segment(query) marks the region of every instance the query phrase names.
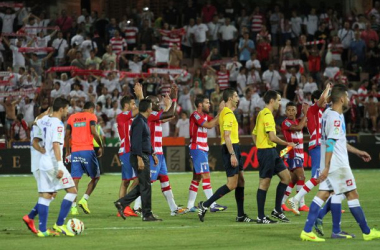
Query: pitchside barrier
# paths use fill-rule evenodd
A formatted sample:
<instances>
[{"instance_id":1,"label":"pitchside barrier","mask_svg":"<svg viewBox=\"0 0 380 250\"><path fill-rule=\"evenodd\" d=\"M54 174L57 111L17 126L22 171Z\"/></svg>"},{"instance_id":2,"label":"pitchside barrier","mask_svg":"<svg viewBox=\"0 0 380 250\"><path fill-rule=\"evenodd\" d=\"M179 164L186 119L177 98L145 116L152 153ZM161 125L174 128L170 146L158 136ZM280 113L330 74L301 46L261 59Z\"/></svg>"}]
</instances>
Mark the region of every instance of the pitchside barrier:
<instances>
[{"instance_id":1,"label":"pitchside barrier","mask_svg":"<svg viewBox=\"0 0 380 250\"><path fill-rule=\"evenodd\" d=\"M0 174L30 174L30 149L26 149L24 144L18 149L6 149L0 150ZM170 172L179 172L192 171L192 164L189 152L189 148L186 146L168 146L164 148L164 152L169 173ZM368 152L371 156L373 160L368 163L363 162L360 158L355 155L349 154L350 164L353 169L373 169L380 168L380 144L377 144L378 141L369 141L369 137L368 140L360 140L363 142L353 144L355 147ZM101 173L121 173L121 164L118 155L119 147L107 147L101 159ZM253 171L258 170L257 147L246 145L241 145L242 159L242 163L245 171ZM209 166L212 171L224 171L221 151L221 146L210 146L209 157ZM304 146L305 151L304 158L304 166L306 170L310 169L311 163L311 159L307 151L307 146L306 142ZM283 148L277 147L278 152Z\"/></svg>"}]
</instances>

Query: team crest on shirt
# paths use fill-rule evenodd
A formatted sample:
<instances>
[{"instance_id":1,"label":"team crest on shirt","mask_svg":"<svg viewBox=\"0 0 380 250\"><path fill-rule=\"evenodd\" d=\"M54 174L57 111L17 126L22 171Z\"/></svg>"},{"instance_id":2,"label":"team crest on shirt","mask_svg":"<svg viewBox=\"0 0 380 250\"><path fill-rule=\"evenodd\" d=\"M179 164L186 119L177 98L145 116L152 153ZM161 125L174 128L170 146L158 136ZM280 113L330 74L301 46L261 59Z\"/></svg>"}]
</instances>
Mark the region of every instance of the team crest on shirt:
<instances>
[{"instance_id":1,"label":"team crest on shirt","mask_svg":"<svg viewBox=\"0 0 380 250\"><path fill-rule=\"evenodd\" d=\"M348 186L352 186L353 184L353 182L351 178L350 180L346 180L346 185Z\"/></svg>"},{"instance_id":2,"label":"team crest on shirt","mask_svg":"<svg viewBox=\"0 0 380 250\"><path fill-rule=\"evenodd\" d=\"M68 178L63 178L62 181L63 184L68 184Z\"/></svg>"},{"instance_id":3,"label":"team crest on shirt","mask_svg":"<svg viewBox=\"0 0 380 250\"><path fill-rule=\"evenodd\" d=\"M292 124L288 121L285 121L285 125L288 127L292 126L290 125ZM267 124L266 126L268 126Z\"/></svg>"},{"instance_id":4,"label":"team crest on shirt","mask_svg":"<svg viewBox=\"0 0 380 250\"><path fill-rule=\"evenodd\" d=\"M334 120L334 127L340 127L340 120Z\"/></svg>"},{"instance_id":5,"label":"team crest on shirt","mask_svg":"<svg viewBox=\"0 0 380 250\"><path fill-rule=\"evenodd\" d=\"M61 133L62 131L63 133L63 128L61 127L57 127L57 132Z\"/></svg>"},{"instance_id":6,"label":"team crest on shirt","mask_svg":"<svg viewBox=\"0 0 380 250\"><path fill-rule=\"evenodd\" d=\"M339 127L335 127L333 132L335 135L339 135L340 130Z\"/></svg>"},{"instance_id":7,"label":"team crest on shirt","mask_svg":"<svg viewBox=\"0 0 380 250\"><path fill-rule=\"evenodd\" d=\"M195 112L194 116L198 121L201 117L196 113Z\"/></svg>"}]
</instances>

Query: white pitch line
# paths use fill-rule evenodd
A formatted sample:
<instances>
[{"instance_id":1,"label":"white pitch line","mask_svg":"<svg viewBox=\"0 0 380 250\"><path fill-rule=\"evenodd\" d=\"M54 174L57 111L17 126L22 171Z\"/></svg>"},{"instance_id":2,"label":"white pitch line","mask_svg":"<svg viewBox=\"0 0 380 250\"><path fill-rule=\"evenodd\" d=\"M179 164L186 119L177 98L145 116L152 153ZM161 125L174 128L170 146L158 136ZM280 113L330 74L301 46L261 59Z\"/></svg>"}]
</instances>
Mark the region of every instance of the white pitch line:
<instances>
[{"instance_id":1,"label":"white pitch line","mask_svg":"<svg viewBox=\"0 0 380 250\"><path fill-rule=\"evenodd\" d=\"M239 227L244 226L249 227L253 226L264 227L268 225L263 225L255 223L240 223L224 225L219 224L201 223L201 221L199 226L174 226L164 227L166 226L158 227L150 226L146 227L140 226L142 227L115 227L93 228L85 228L86 231L107 230L137 230L158 229L183 229L196 228L200 228L208 226L215 227ZM269 225L278 226L282 226L287 225L285 226L294 225L303 225L306 223L304 222L292 222L288 223L284 223L272 224ZM7 228L3 229L0 228L0 230L4 232L9 231L19 231L20 229ZM352 220L344 220L340 222L344 224L347 223L356 223L356 221ZM374 220L369 221L371 222L379 222L380 220L380 219L376 219ZM328 222L324 222L324 224L332 224L331 220Z\"/></svg>"},{"instance_id":2,"label":"white pitch line","mask_svg":"<svg viewBox=\"0 0 380 250\"><path fill-rule=\"evenodd\" d=\"M156 227L151 227L153 226L147 227L116 227L94 228L86 228L86 230L136 230L157 229L180 229L197 228L206 227L204 226L207 222L202 223L200 222L201 225L197 226L184 226ZM217 227L240 227L245 225L248 226L257 226L261 227L266 225L264 225L259 224L255 223L238 223L234 224L225 225L217 224L208 224L208 226ZM303 225L306 223L304 222L292 222L290 223L286 223L270 224L273 225ZM342 224L347 223L356 223L356 221L352 220L344 220L346 221L341 221ZM380 221L380 219L376 219L378 220L372 220L369 222L376 222ZM324 224L332 224L332 222L324 222Z\"/></svg>"}]
</instances>

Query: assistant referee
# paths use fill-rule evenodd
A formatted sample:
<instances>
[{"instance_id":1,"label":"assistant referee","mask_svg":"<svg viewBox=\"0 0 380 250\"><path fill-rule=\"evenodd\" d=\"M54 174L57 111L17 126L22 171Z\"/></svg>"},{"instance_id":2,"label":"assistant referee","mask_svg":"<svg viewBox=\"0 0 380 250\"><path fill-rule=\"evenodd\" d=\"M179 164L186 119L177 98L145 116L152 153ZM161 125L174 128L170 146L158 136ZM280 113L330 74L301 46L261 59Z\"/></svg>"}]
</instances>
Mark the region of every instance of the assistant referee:
<instances>
[{"instance_id":1,"label":"assistant referee","mask_svg":"<svg viewBox=\"0 0 380 250\"><path fill-rule=\"evenodd\" d=\"M258 216L257 221L258 224L268 224L277 223L277 221L271 220L264 212L267 191L270 185L272 177L275 174L279 176L280 182L277 187L275 203L275 209L272 211L271 216L283 222L290 222L282 211L281 206L282 200L287 187L290 181L290 174L276 150L276 143L282 145L295 147L294 143L282 140L276 136L276 125L274 120L273 111L278 111L281 99L281 95L277 92L272 90L268 90L263 97L266 105L264 109L259 112L256 122L256 125L252 133L253 140L257 148L257 153L259 165L259 187L257 193Z\"/></svg>"},{"instance_id":2,"label":"assistant referee","mask_svg":"<svg viewBox=\"0 0 380 250\"><path fill-rule=\"evenodd\" d=\"M237 212L236 222L255 222L244 213L244 186L243 165L241 159L241 154L239 146L238 123L233 111L238 107L239 97L235 89L229 88L223 91L223 101L225 102L225 106L219 116L219 122L221 138L223 162L227 177L227 184L219 188L207 201L199 203L199 208L198 215L201 221L204 222L204 217L209 207L216 201L231 191L235 189L235 199L236 199L238 214Z\"/></svg>"}]
</instances>

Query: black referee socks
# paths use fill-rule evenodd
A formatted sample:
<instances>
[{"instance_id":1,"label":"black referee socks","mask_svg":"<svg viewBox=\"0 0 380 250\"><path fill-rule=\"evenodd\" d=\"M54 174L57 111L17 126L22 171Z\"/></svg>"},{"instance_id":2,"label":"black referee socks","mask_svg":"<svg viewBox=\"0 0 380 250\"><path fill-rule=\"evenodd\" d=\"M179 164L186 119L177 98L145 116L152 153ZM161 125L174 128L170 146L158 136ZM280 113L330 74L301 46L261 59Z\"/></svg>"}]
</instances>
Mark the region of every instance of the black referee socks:
<instances>
[{"instance_id":1,"label":"black referee socks","mask_svg":"<svg viewBox=\"0 0 380 250\"><path fill-rule=\"evenodd\" d=\"M204 207L210 207L212 203L221 198L226 194L230 192L229 187L228 189L227 185L223 185L206 201L203 204Z\"/></svg>"},{"instance_id":2,"label":"black referee socks","mask_svg":"<svg viewBox=\"0 0 380 250\"><path fill-rule=\"evenodd\" d=\"M281 209L282 202L286 189L288 185L280 182L277 187L276 194L275 207L276 211L280 213L282 212L282 207Z\"/></svg>"},{"instance_id":3,"label":"black referee socks","mask_svg":"<svg viewBox=\"0 0 380 250\"><path fill-rule=\"evenodd\" d=\"M267 193L267 191L260 189L258 189L257 192L257 201L258 213L258 217L259 219L263 219L265 216L264 210L265 206L266 197Z\"/></svg>"}]
</instances>

